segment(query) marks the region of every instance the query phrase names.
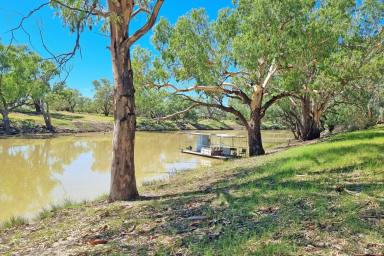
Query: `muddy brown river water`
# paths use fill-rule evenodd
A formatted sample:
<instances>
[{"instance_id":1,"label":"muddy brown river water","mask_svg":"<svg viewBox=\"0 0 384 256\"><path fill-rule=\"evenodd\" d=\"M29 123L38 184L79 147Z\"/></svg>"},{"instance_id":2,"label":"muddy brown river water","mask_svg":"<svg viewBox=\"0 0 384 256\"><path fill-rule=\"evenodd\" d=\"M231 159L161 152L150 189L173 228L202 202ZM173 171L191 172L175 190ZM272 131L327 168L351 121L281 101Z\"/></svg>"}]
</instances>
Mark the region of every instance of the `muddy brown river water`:
<instances>
[{"instance_id":1,"label":"muddy brown river water","mask_svg":"<svg viewBox=\"0 0 384 256\"><path fill-rule=\"evenodd\" d=\"M112 134L85 134L73 136L61 136L43 139L13 138L0 139L0 222L15 216L20 216L26 218L31 218L44 208L48 208L54 204L59 204L68 199L75 201L92 200L103 194L108 193L110 180L111 142ZM138 132L136 138L135 158L136 164L136 177L139 188L145 183L160 179L165 179L177 172L204 166L212 166L223 162L217 160L180 153L180 147L189 144L193 144L195 137L185 132ZM286 144L292 137L288 131L263 131L264 144L266 148L281 144ZM245 135L245 131L224 131L231 134Z\"/></svg>"}]
</instances>

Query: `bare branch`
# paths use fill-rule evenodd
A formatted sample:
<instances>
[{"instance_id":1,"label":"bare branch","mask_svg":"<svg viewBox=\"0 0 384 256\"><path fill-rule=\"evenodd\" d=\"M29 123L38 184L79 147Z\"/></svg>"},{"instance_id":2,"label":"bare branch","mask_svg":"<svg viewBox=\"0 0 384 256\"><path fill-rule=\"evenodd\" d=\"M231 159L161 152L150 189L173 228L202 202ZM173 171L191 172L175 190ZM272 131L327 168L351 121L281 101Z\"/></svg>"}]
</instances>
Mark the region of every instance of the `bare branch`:
<instances>
[{"instance_id":1,"label":"bare branch","mask_svg":"<svg viewBox=\"0 0 384 256\"><path fill-rule=\"evenodd\" d=\"M232 107L224 106L224 105L220 103L214 104L216 103L211 103L200 101L189 96L184 94L178 94L178 95L183 97L192 102L199 105L203 106L216 108L233 114L238 117L245 127L248 127L249 125L246 119L241 112L237 110Z\"/></svg>"},{"instance_id":2,"label":"bare branch","mask_svg":"<svg viewBox=\"0 0 384 256\"><path fill-rule=\"evenodd\" d=\"M269 68L268 74L267 75L263 82L262 87L264 90L265 88L268 84L271 79L276 71L277 71L277 66L275 62L275 61L274 59L270 67Z\"/></svg>"},{"instance_id":3,"label":"bare branch","mask_svg":"<svg viewBox=\"0 0 384 256\"><path fill-rule=\"evenodd\" d=\"M225 71L224 74L226 76L232 77L245 76L250 76L250 73L244 71L240 71L236 72Z\"/></svg>"},{"instance_id":4,"label":"bare branch","mask_svg":"<svg viewBox=\"0 0 384 256\"><path fill-rule=\"evenodd\" d=\"M176 112L172 114L162 117L161 117L155 119L159 121L163 120L170 119L174 117L185 113L198 106L200 105L198 104L194 104L189 107L181 111Z\"/></svg>"},{"instance_id":5,"label":"bare branch","mask_svg":"<svg viewBox=\"0 0 384 256\"><path fill-rule=\"evenodd\" d=\"M80 27L81 25L79 20L76 25L76 37L74 45L71 51L64 53L56 55L51 51L49 49L45 43L43 37L42 30L43 29L39 28L40 39L44 49L48 52L51 57L48 59L54 59L57 64L59 68L60 68L66 64L72 57L74 57L78 49L81 53L80 42L80 37L81 33L80 31Z\"/></svg>"},{"instance_id":6,"label":"bare branch","mask_svg":"<svg viewBox=\"0 0 384 256\"><path fill-rule=\"evenodd\" d=\"M93 6L89 11L76 8L73 8L57 0L51 0L38 6L32 10L26 15L22 17L18 25L10 30L11 34L11 39L9 45L11 45L15 39L14 32L20 29L27 35L31 45L30 34L24 29L24 22L33 15L33 14L52 3L56 3L72 10L79 11L85 11L87 14L85 18L86 19L91 15L96 15L93 11L97 6ZM80 50L80 41L81 25L81 21L78 21L75 28L76 32L76 37L75 44L72 50L69 52L57 55L53 54L48 48L43 39L42 31L43 30L39 29L40 38L44 49L51 55L51 58L46 58L55 60L60 68L65 64L76 54L77 50Z\"/></svg>"},{"instance_id":7,"label":"bare branch","mask_svg":"<svg viewBox=\"0 0 384 256\"><path fill-rule=\"evenodd\" d=\"M178 88L174 85L169 83L163 84L165 85L154 84L152 85L158 88L164 88L168 87L171 88L177 93L196 91L201 91L213 93L218 93L226 96L231 98L235 98L239 100L244 101L242 102L249 105L251 104L251 100L247 95L247 94L234 85L229 83L223 83L222 85L214 86L208 86L196 85L183 89ZM231 90L224 87L224 86L228 86L234 88L234 90Z\"/></svg>"},{"instance_id":8,"label":"bare branch","mask_svg":"<svg viewBox=\"0 0 384 256\"><path fill-rule=\"evenodd\" d=\"M11 37L9 45L12 45L14 40L15 40L14 32L20 29L22 29L25 33L26 31L23 26L24 22L29 18L35 13L37 12L46 6L50 4L50 2L46 2L44 3L43 3L32 10L26 15L22 17L18 25L7 32L9 32L11 33ZM28 32L27 35L29 36Z\"/></svg>"}]
</instances>

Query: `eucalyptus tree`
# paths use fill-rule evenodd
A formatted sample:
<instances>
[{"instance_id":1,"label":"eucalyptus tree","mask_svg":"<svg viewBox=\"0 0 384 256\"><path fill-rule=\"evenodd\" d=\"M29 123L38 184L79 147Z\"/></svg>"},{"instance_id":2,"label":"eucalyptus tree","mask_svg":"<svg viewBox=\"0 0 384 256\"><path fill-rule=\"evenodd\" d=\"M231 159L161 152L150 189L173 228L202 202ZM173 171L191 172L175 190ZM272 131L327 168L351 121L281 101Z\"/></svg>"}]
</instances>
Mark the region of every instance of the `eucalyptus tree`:
<instances>
[{"instance_id":1,"label":"eucalyptus tree","mask_svg":"<svg viewBox=\"0 0 384 256\"><path fill-rule=\"evenodd\" d=\"M382 23L383 1L379 0L369 1L363 1L362 5L357 6L355 1L345 0L329 0L325 1L319 1L319 5L313 9L303 32L306 38L300 45L300 53L293 64L300 67L296 81L298 88L294 96L290 98L289 104L283 103L284 118L291 126L297 138L304 140L319 139L322 128L322 120L326 112L336 104L347 101L350 95L358 91L363 80L377 79L383 71L383 38ZM362 90L369 90L368 86Z\"/></svg>"},{"instance_id":2,"label":"eucalyptus tree","mask_svg":"<svg viewBox=\"0 0 384 256\"><path fill-rule=\"evenodd\" d=\"M107 79L103 78L103 79L93 81L93 83L95 90L95 103L97 107L97 108L101 109L102 113L107 117L110 113L112 109L113 103L113 84Z\"/></svg>"},{"instance_id":3,"label":"eucalyptus tree","mask_svg":"<svg viewBox=\"0 0 384 256\"><path fill-rule=\"evenodd\" d=\"M33 79L38 69L38 64L40 59L36 54L29 52L27 48L23 46L5 46L0 44L0 110L3 120L3 128L6 133L10 133L11 130L9 117L9 113L15 109L25 104L31 95L33 88Z\"/></svg>"},{"instance_id":4,"label":"eucalyptus tree","mask_svg":"<svg viewBox=\"0 0 384 256\"><path fill-rule=\"evenodd\" d=\"M73 113L75 112L79 104L81 104L82 97L80 91L76 89L70 88L63 82L59 82L59 83L54 84L48 98L48 101L54 110L61 111L67 111Z\"/></svg>"},{"instance_id":5,"label":"eucalyptus tree","mask_svg":"<svg viewBox=\"0 0 384 256\"><path fill-rule=\"evenodd\" d=\"M76 33L76 44L72 52L67 55L61 56L60 61L66 61L80 46L80 33L87 27L91 28L98 25L102 22L102 27L109 31L110 44L109 48L111 52L115 86L114 105L114 118L113 153L111 171L111 187L109 201L122 200L128 200L136 198L138 195L135 176L134 153L134 147L136 123L135 103L133 77L130 52L131 46L151 29L155 22L163 4L164 0L110 0L106 1L92 0L50 0L49 2L53 7L57 9L65 24L69 26L71 30ZM146 15L146 20L143 25L138 24L139 28L135 31L132 29L135 17Z\"/></svg>"},{"instance_id":6,"label":"eucalyptus tree","mask_svg":"<svg viewBox=\"0 0 384 256\"><path fill-rule=\"evenodd\" d=\"M34 86L32 90L31 96L34 103L38 108L44 119L45 124L46 128L50 131L54 131L54 128L52 124L51 119L49 107L50 100L52 92L52 87L50 83L55 76L59 74L57 67L55 66L53 62L40 60L38 71L36 74L33 82Z\"/></svg>"},{"instance_id":7,"label":"eucalyptus tree","mask_svg":"<svg viewBox=\"0 0 384 256\"><path fill-rule=\"evenodd\" d=\"M290 63L295 57L297 45L300 41L302 24L306 21L308 14L315 5L315 1L297 0L272 1L268 0L240 0L234 9L225 9L220 12L216 21L210 22L208 16L204 10L195 10L180 18L173 27L165 18L161 20L155 30L153 41L156 47L161 53L161 60L155 60L154 69L160 70L156 81L151 85L163 88L169 88L194 104L209 107L213 107L234 114L248 130L249 155L259 155L265 153L262 143L261 134L261 122L269 107L290 94L294 86L291 81L295 74L295 70ZM165 71L160 68L161 64L166 67ZM184 84L193 84L185 88ZM173 79L177 84L171 83Z\"/></svg>"}]
</instances>

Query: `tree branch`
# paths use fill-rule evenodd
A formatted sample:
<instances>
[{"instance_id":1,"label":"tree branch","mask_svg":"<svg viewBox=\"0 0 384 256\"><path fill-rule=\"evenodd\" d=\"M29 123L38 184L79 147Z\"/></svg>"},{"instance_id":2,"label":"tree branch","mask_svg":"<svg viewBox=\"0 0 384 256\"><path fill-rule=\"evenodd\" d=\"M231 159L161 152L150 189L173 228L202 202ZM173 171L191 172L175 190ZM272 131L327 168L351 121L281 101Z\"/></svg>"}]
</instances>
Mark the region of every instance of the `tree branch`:
<instances>
[{"instance_id":1,"label":"tree branch","mask_svg":"<svg viewBox=\"0 0 384 256\"><path fill-rule=\"evenodd\" d=\"M150 10L147 8L143 6L140 6L139 8L132 12L134 13L131 14L131 18L133 18L139 14L139 13L144 12L148 14L150 14Z\"/></svg>"},{"instance_id":2,"label":"tree branch","mask_svg":"<svg viewBox=\"0 0 384 256\"><path fill-rule=\"evenodd\" d=\"M164 0L157 0L157 1L153 9L149 19L147 20L146 24L145 24L132 35L122 42L122 44L128 48L138 40L150 29L151 29L155 22L159 13L160 9L164 2Z\"/></svg>"},{"instance_id":3,"label":"tree branch","mask_svg":"<svg viewBox=\"0 0 384 256\"><path fill-rule=\"evenodd\" d=\"M232 77L236 77L240 75L250 76L250 73L244 71L240 71L236 72L225 71L224 74L225 76Z\"/></svg>"},{"instance_id":4,"label":"tree branch","mask_svg":"<svg viewBox=\"0 0 384 256\"><path fill-rule=\"evenodd\" d=\"M162 117L156 118L157 121L159 121L173 118L174 117L185 113L198 106L200 105L198 104L194 104L189 107L181 111L176 112L172 114Z\"/></svg>"},{"instance_id":5,"label":"tree branch","mask_svg":"<svg viewBox=\"0 0 384 256\"><path fill-rule=\"evenodd\" d=\"M179 94L179 96L181 96L192 102L201 106L211 107L219 109L233 114L239 118L240 120L244 125L244 126L248 128L248 122L241 112L237 110L232 107L228 107L221 104L209 103L196 100L191 97L184 94Z\"/></svg>"},{"instance_id":6,"label":"tree branch","mask_svg":"<svg viewBox=\"0 0 384 256\"><path fill-rule=\"evenodd\" d=\"M11 37L9 45L13 45L12 44L15 39L14 32L20 29L22 29L28 36L29 38L29 34L26 31L23 26L25 20L29 18L35 13L40 10L44 7L50 4L50 2L46 2L44 3L43 3L32 10L26 15L22 17L19 23L16 27L13 28L8 31L9 32L11 33Z\"/></svg>"},{"instance_id":7,"label":"tree branch","mask_svg":"<svg viewBox=\"0 0 384 256\"><path fill-rule=\"evenodd\" d=\"M292 94L287 92L285 92L280 94L279 94L272 97L271 99L264 103L263 107L262 105L261 115L264 116L268 108L274 104L276 102L281 99L285 97L292 96Z\"/></svg>"},{"instance_id":8,"label":"tree branch","mask_svg":"<svg viewBox=\"0 0 384 256\"><path fill-rule=\"evenodd\" d=\"M78 12L82 12L86 13L90 15L96 16L107 17L110 15L109 13L99 9L96 9L97 6L93 4L89 10L75 7L68 5L58 0L50 0L49 4L50 3L55 3L61 6L70 10Z\"/></svg>"},{"instance_id":9,"label":"tree branch","mask_svg":"<svg viewBox=\"0 0 384 256\"><path fill-rule=\"evenodd\" d=\"M276 62L275 59L274 59L270 67L269 68L268 73L266 77L263 82L262 87L264 89L265 89L269 82L272 78L274 74L277 70L277 66L275 62Z\"/></svg>"},{"instance_id":10,"label":"tree branch","mask_svg":"<svg viewBox=\"0 0 384 256\"><path fill-rule=\"evenodd\" d=\"M51 51L49 49L45 43L43 37L42 31L43 30L39 29L41 44L42 42L43 47L51 56L51 57L47 59L54 59L58 66L58 68L60 68L65 64L76 54L77 50L80 50L80 34L81 36L80 27L80 23L79 21L76 25L76 37L74 45L71 51L64 53L56 55Z\"/></svg>"},{"instance_id":11,"label":"tree branch","mask_svg":"<svg viewBox=\"0 0 384 256\"><path fill-rule=\"evenodd\" d=\"M216 86L208 86L196 85L183 89L178 88L174 85L169 83L167 83L163 85L155 84L151 84L154 86L158 88L164 88L168 87L172 88L175 92L176 93L186 92L197 91L201 91L213 93L219 93L228 97L235 97L230 95L235 95L237 99L241 100L246 104L250 105L251 104L251 100L247 95L246 93L245 93L236 86L232 84L228 83L223 83L222 85ZM234 90L230 90L223 87L224 86L229 86L233 88L234 88Z\"/></svg>"}]
</instances>

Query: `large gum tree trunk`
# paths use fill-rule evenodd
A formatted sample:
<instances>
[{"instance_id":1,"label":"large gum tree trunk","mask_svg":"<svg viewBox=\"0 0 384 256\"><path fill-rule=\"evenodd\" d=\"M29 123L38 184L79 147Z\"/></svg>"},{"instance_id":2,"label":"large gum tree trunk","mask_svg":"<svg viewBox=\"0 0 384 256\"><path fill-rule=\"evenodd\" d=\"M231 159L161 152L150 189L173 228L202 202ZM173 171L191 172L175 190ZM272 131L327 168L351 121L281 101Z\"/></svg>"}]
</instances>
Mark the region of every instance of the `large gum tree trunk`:
<instances>
[{"instance_id":1,"label":"large gum tree trunk","mask_svg":"<svg viewBox=\"0 0 384 256\"><path fill-rule=\"evenodd\" d=\"M261 111L261 107L263 99L264 93L264 89L260 86L255 87L252 95L251 112L250 120L247 127L248 133L249 155L250 156L262 155L265 154L265 151L262 144L261 131L261 118L262 120Z\"/></svg>"},{"instance_id":2,"label":"large gum tree trunk","mask_svg":"<svg viewBox=\"0 0 384 256\"><path fill-rule=\"evenodd\" d=\"M111 41L110 48L112 56L112 62L114 77L115 88L114 97L114 117L113 152L111 172L111 185L109 201L126 200L132 200L138 197L138 193L136 185L134 157L134 148L136 124L135 104L133 78L133 74L130 57L130 46L140 38L153 26L164 0L157 0L154 6L151 14L147 22L130 37L129 34L129 27L135 5L139 5L137 1L107 0L109 12L114 14L120 19L110 19L110 37Z\"/></svg>"},{"instance_id":3,"label":"large gum tree trunk","mask_svg":"<svg viewBox=\"0 0 384 256\"><path fill-rule=\"evenodd\" d=\"M113 152L111 174L111 187L109 201L126 200L132 200L138 197L138 193L136 185L134 157L134 149L136 122L133 77L129 49L121 49L116 42L112 42L113 49L111 47L112 52L113 66L115 87L114 102L114 115Z\"/></svg>"},{"instance_id":4,"label":"large gum tree trunk","mask_svg":"<svg viewBox=\"0 0 384 256\"><path fill-rule=\"evenodd\" d=\"M247 128L248 134L249 154L249 156L253 156L266 154L265 153L265 151L263 147L261 133L261 121L260 117L256 116L258 117L253 117L251 121L249 123Z\"/></svg>"},{"instance_id":5,"label":"large gum tree trunk","mask_svg":"<svg viewBox=\"0 0 384 256\"><path fill-rule=\"evenodd\" d=\"M318 111L314 110L309 96L304 96L301 101L302 113L302 122L300 134L302 140L306 141L320 138L321 130L321 126L320 119L321 113Z\"/></svg>"},{"instance_id":6,"label":"large gum tree trunk","mask_svg":"<svg viewBox=\"0 0 384 256\"><path fill-rule=\"evenodd\" d=\"M3 122L3 128L6 134L9 134L11 130L10 123L9 114L7 110L4 110L0 113L2 114Z\"/></svg>"}]
</instances>

